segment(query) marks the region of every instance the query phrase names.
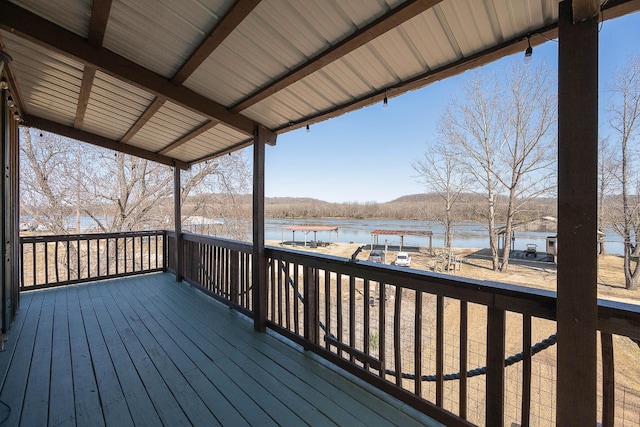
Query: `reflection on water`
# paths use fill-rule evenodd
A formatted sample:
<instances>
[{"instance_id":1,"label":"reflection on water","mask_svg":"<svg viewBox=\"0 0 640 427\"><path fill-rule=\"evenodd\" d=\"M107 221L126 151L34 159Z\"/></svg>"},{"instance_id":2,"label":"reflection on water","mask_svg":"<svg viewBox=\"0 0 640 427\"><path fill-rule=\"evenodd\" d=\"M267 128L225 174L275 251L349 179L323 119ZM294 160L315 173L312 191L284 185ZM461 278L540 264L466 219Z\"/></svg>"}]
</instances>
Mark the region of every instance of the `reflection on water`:
<instances>
[{"instance_id":1,"label":"reflection on water","mask_svg":"<svg viewBox=\"0 0 640 427\"><path fill-rule=\"evenodd\" d=\"M428 230L433 232L433 247L439 247L443 246L444 228L440 223L433 221L374 219L265 219L265 240L291 241L293 232L284 229L289 226L296 225L313 225L338 227L337 242L353 242L366 244L371 242L371 231L378 229L389 230L404 230L423 231ZM486 227L476 222L459 222L455 224L453 246L457 248L488 248L489 244ZM521 231L515 233L514 250L525 250L527 244L536 244L541 252L546 249L546 237L554 235L554 233ZM610 228L605 235L607 254L623 254L622 238ZM404 245L426 247L429 243L428 237L414 236L404 236ZM386 236L381 235L378 240L379 244L384 244L386 238L388 245L399 245L401 237L392 235ZM336 241L336 233L318 232L317 239L323 241ZM304 234L298 230L295 235L296 241L304 241ZM313 233L308 233L307 240L313 240Z\"/></svg>"}]
</instances>

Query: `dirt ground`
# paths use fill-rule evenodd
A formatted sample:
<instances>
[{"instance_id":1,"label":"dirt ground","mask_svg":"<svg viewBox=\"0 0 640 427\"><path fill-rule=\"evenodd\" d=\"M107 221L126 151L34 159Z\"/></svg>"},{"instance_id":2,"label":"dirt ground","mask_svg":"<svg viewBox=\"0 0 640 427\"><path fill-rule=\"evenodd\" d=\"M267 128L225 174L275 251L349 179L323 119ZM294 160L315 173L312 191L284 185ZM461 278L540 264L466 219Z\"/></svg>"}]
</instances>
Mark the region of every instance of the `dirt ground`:
<instances>
[{"instance_id":1,"label":"dirt ground","mask_svg":"<svg viewBox=\"0 0 640 427\"><path fill-rule=\"evenodd\" d=\"M454 272L442 272L461 277L514 284L556 291L557 268L553 262L533 261L521 252L515 254L516 259L510 259L508 271L504 273L492 271L488 250L470 249L458 249L453 252L461 267ZM616 383L616 420L623 425L636 425L636 416L640 411L640 361L640 346L627 338L614 336ZM534 400L540 410L532 413L532 425L555 425L553 418L539 418L555 413L552 409L555 405L555 346L534 357L538 363L534 365ZM622 257L613 255L599 257L598 297L640 305L640 291L629 291L624 288L624 277L622 267ZM269 241L268 245L349 258L360 245L353 243L336 243L320 248L306 248L299 244L295 248L288 244L281 245L280 241ZM412 257L411 267L420 270L441 272L436 254L442 250L434 247L433 254L424 248L404 248ZM481 343L486 341L486 310L479 306L471 306L469 313L469 339ZM521 317L513 313L508 313L506 342L508 354L521 351L522 339ZM534 319L532 340L536 342L555 333L555 323L540 319ZM445 328L455 334L459 324L459 305L453 302L445 307ZM446 408L456 412L457 393L448 393ZM358 260L367 260L371 248L367 245L357 256ZM398 250L387 251L386 264L392 263ZM483 405L479 400L478 405L477 421L482 420ZM517 387L518 380L512 383L508 378L506 388ZM518 420L518 410L514 408L511 420ZM469 398L470 411L474 402L472 391ZM601 378L601 363L598 363L598 377ZM451 369L455 369L456 360L451 360ZM518 391L514 389L508 396L518 395ZM624 395L624 402L618 399ZM629 424L629 416L634 420ZM508 407L511 402L504 402Z\"/></svg>"},{"instance_id":2,"label":"dirt ground","mask_svg":"<svg viewBox=\"0 0 640 427\"><path fill-rule=\"evenodd\" d=\"M460 262L460 270L451 273L457 276L520 285L551 290L556 290L557 269L555 264L551 262L528 260L520 250L515 254L518 258L510 259L508 271L503 273L493 271L488 249L454 249L454 254ZM623 260L621 256L615 255L599 256L598 291L598 297L601 298L640 304L640 291L629 291L624 288ZM411 268L434 272L434 267L440 273L437 254L441 253L441 248L433 248L433 255L426 249L404 248L412 257ZM298 243L295 249L349 258L361 244L351 243L333 243L329 246L318 248L305 247ZM357 260L366 260L370 251L368 244L357 256ZM386 257L386 264L391 264L399 251L389 250ZM268 245L281 246L281 241L267 241ZM285 242L282 247L293 248Z\"/></svg>"}]
</instances>

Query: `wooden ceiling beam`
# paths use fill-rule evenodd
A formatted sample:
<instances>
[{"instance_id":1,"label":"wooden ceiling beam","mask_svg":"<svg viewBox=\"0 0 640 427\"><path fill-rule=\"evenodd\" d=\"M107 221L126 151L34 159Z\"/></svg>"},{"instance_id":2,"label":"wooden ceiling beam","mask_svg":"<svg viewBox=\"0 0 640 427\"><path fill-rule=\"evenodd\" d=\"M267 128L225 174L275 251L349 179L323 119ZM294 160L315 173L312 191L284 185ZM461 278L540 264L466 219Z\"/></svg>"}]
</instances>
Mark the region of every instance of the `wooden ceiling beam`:
<instances>
[{"instance_id":1,"label":"wooden ceiling beam","mask_svg":"<svg viewBox=\"0 0 640 427\"><path fill-rule=\"evenodd\" d=\"M237 0L225 15L218 21L213 29L200 45L185 62L171 80L175 84L182 84L211 54L235 29L251 12L262 0Z\"/></svg>"},{"instance_id":2,"label":"wooden ceiling beam","mask_svg":"<svg viewBox=\"0 0 640 427\"><path fill-rule=\"evenodd\" d=\"M102 46L111 9L112 0L93 0L91 17L90 21L88 42L91 46L98 47Z\"/></svg>"},{"instance_id":3,"label":"wooden ceiling beam","mask_svg":"<svg viewBox=\"0 0 640 427\"><path fill-rule=\"evenodd\" d=\"M151 93L160 98L164 98L210 119L215 120L248 135L253 135L254 125L253 121L239 114L229 111L226 107L211 100L185 87L171 84L168 79L129 60L107 49L93 47L83 38L36 15L8 1L0 1L0 28L46 48L51 49L63 55L85 64L94 65L96 69Z\"/></svg>"},{"instance_id":4,"label":"wooden ceiling beam","mask_svg":"<svg viewBox=\"0 0 640 427\"><path fill-rule=\"evenodd\" d=\"M94 0L92 6L92 10L89 28L89 32L88 43L92 46L97 47L101 47L103 42L112 2L112 0ZM97 69L91 65L85 65L76 111L76 116L74 122L74 127L78 129L82 128L84 119Z\"/></svg>"},{"instance_id":5,"label":"wooden ceiling beam","mask_svg":"<svg viewBox=\"0 0 640 427\"><path fill-rule=\"evenodd\" d=\"M139 117L133 125L121 139L120 143L128 143L133 136L142 128L165 103L166 99L158 97L156 97L141 116Z\"/></svg>"},{"instance_id":6,"label":"wooden ceiling beam","mask_svg":"<svg viewBox=\"0 0 640 427\"><path fill-rule=\"evenodd\" d=\"M24 125L32 127L84 142L101 147L146 159L152 161L170 166L175 166L183 170L189 169L190 165L182 161L127 144L122 144L118 141L58 123L50 120L35 116L27 116L23 117Z\"/></svg>"},{"instance_id":7,"label":"wooden ceiling beam","mask_svg":"<svg viewBox=\"0 0 640 427\"><path fill-rule=\"evenodd\" d=\"M82 129L84 118L88 104L96 72L96 68L90 65L86 65L83 72L83 77L82 81L76 109L76 116L74 122L74 127L78 129Z\"/></svg>"},{"instance_id":8,"label":"wooden ceiling beam","mask_svg":"<svg viewBox=\"0 0 640 427\"><path fill-rule=\"evenodd\" d=\"M204 124L200 126L195 129L164 148L157 153L163 155L179 147L190 140L206 132L214 127L218 123L213 121L209 121Z\"/></svg>"},{"instance_id":9,"label":"wooden ceiling beam","mask_svg":"<svg viewBox=\"0 0 640 427\"><path fill-rule=\"evenodd\" d=\"M281 77L272 83L265 86L230 108L232 112L238 113L319 70L331 63L341 58L414 17L432 8L443 0L412 0L404 3L380 17L345 39L304 63L289 73Z\"/></svg>"}]
</instances>

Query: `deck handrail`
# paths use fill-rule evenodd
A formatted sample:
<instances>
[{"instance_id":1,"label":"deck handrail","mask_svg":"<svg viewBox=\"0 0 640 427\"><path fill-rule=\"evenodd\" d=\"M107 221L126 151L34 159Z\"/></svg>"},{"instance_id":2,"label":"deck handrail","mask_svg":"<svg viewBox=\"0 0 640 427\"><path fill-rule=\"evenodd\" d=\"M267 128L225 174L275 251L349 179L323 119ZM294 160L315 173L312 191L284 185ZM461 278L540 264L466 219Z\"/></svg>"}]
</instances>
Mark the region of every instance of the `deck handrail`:
<instances>
[{"instance_id":1,"label":"deck handrail","mask_svg":"<svg viewBox=\"0 0 640 427\"><path fill-rule=\"evenodd\" d=\"M88 233L53 235L20 236L20 291L26 291L49 287L60 286L166 270L166 232L162 230L147 230L104 233Z\"/></svg>"},{"instance_id":2,"label":"deck handrail","mask_svg":"<svg viewBox=\"0 0 640 427\"><path fill-rule=\"evenodd\" d=\"M469 327L471 306L482 306L486 311L485 365L482 375L486 375L485 407L480 410L485 418L480 421L489 424L504 417L506 361L510 359L505 341L507 330L506 317L516 315L521 317L522 347L516 363L522 363L520 402L521 425L529 425L532 408L532 368L536 345L532 340L535 330L533 322L556 320L556 292L516 285L462 278L454 276L320 254L268 246L265 252L268 262L267 285L268 327L280 333L341 367L449 425L468 425L469 421L479 422L470 412L467 403L471 371L478 368L477 362L469 360L471 341ZM183 232L181 241L185 252L183 274L186 281L228 305L251 317L253 304L252 262L253 246L249 243ZM611 426L616 418L614 347L612 341L613 334L640 341L640 306L598 298L598 327L602 343L602 426ZM23 246L54 245L82 242L89 247L97 240L162 237L162 268L175 270L175 232L163 231L53 236L31 236L21 239ZM451 377L445 358L450 356L444 311L450 301L458 312L458 374ZM445 409L444 380L452 380L458 383L457 407ZM423 359L425 352L435 353L435 364L427 368ZM63 284L100 279L96 276L59 282ZM432 382L434 390L426 392L425 378ZM425 336L426 329L435 331L432 338ZM427 316L432 328L427 328ZM135 272L120 273L114 277Z\"/></svg>"},{"instance_id":3,"label":"deck handrail","mask_svg":"<svg viewBox=\"0 0 640 427\"><path fill-rule=\"evenodd\" d=\"M269 326L357 375L402 398L430 415L434 414L432 405L443 408L443 383L447 378L443 366L444 350L444 299L457 300L461 307L460 321L467 323L468 304L477 304L487 308L487 387L493 391L486 394L486 423L503 418L504 408L505 367L513 357L505 354L505 317L508 312L522 316L524 349L517 359L524 361L522 385L522 412L527 419L530 415L531 383L531 361L537 345L531 343L531 319L556 320L556 292L516 285L477 280L362 261L353 262L345 258L273 247L267 247L266 254L271 260ZM366 333L353 340L356 329L349 319L364 315L356 321L365 324L364 329L372 327L374 310L366 305L374 285L380 286L380 292L391 286L400 297L407 292L434 297L436 309L434 328L436 332L436 398L430 402L423 402L420 383L431 376L416 372L408 374L397 364L406 358L401 349L394 348L389 357L380 353L372 359L372 349ZM613 334L640 340L640 307L629 303L598 299L598 327L603 343L603 378L602 425L613 425L615 401L613 392L614 384L613 345L606 346ZM400 347L400 341L393 335L405 333L406 322L398 321L400 307L407 303L399 303L397 297L393 304L395 310L393 318L386 320L386 327L380 326L377 331L393 331L388 337L378 336L379 347L393 341L392 347ZM296 300L286 301L288 291L281 289L290 287L289 282L298 280L297 289L305 295L313 291L310 300L315 307L304 307L300 321L304 325L298 328L292 320ZM467 362L462 355L466 348L460 350L461 368L458 376L465 384L458 401L466 401ZM294 279L279 277L274 263L283 263ZM466 403L462 403L456 413L462 418L468 418ZM423 334L414 332L414 342L405 346L417 347ZM332 296L326 297L330 292L340 292L346 302L342 303ZM409 310L422 311L422 302L409 303ZM326 323L341 323L340 317L349 320L337 327L328 325L324 331ZM381 307L377 317L383 317L388 308ZM421 357L417 352L412 364L417 366ZM461 332L467 341L467 326ZM325 300L318 293L324 288ZM522 425L529 425L529 420L522 419ZM309 332L309 322L315 330ZM496 389L502 389L504 393L495 393ZM412 379L411 385L405 384L408 379ZM335 313L338 309L345 314ZM380 295L380 305L384 304Z\"/></svg>"}]
</instances>

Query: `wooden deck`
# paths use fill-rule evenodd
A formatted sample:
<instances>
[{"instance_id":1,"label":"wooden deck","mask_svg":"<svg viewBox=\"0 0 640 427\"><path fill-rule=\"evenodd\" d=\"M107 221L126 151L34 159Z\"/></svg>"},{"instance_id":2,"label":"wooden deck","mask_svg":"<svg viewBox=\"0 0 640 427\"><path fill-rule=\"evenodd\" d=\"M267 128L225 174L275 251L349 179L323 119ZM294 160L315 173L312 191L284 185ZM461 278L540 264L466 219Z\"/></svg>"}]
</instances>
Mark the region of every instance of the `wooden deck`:
<instances>
[{"instance_id":1,"label":"wooden deck","mask_svg":"<svg viewBox=\"0 0 640 427\"><path fill-rule=\"evenodd\" d=\"M25 293L21 294L21 308L0 358L0 425L5 426L110 426L146 425L150 426L275 425L440 425L423 415L350 375L270 333L254 333L250 320L186 285L177 283L171 274L156 273L141 276Z\"/></svg>"}]
</instances>

